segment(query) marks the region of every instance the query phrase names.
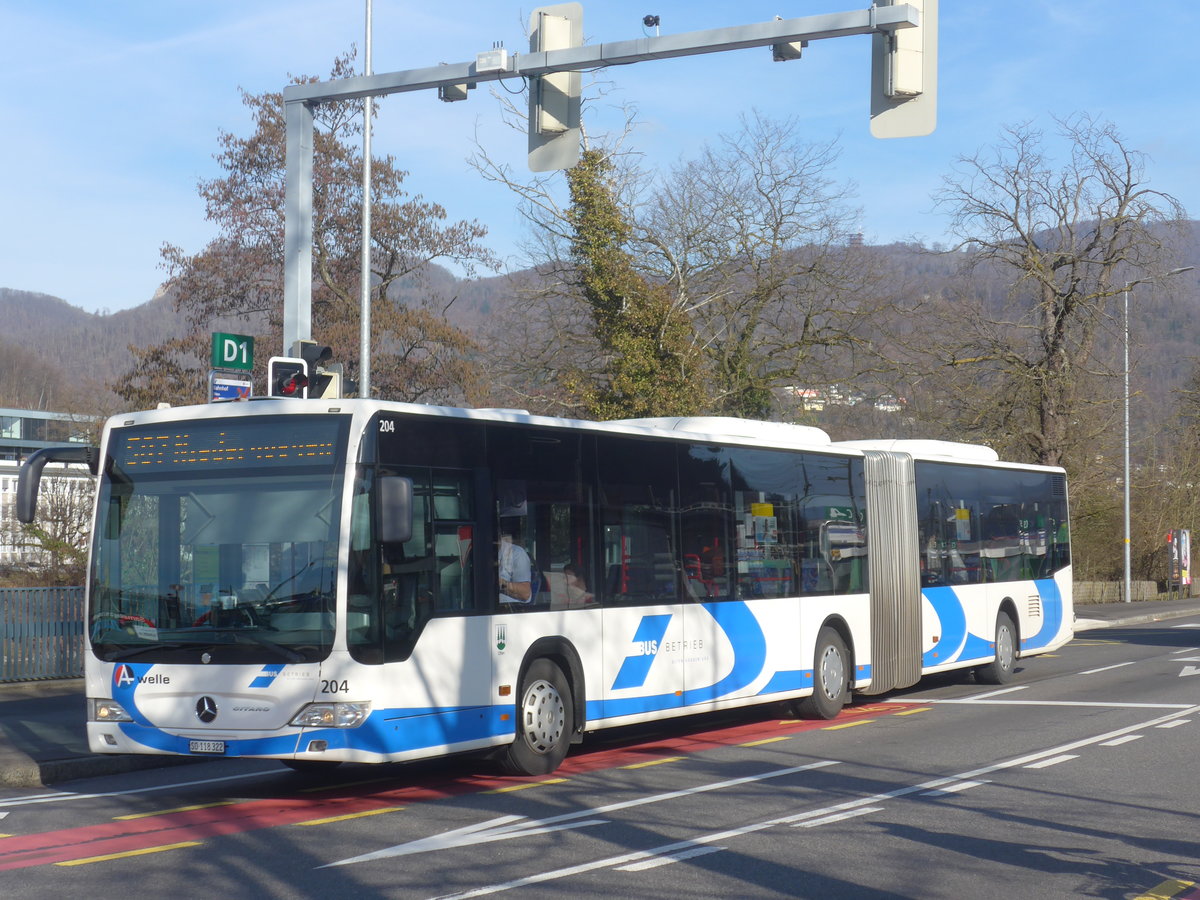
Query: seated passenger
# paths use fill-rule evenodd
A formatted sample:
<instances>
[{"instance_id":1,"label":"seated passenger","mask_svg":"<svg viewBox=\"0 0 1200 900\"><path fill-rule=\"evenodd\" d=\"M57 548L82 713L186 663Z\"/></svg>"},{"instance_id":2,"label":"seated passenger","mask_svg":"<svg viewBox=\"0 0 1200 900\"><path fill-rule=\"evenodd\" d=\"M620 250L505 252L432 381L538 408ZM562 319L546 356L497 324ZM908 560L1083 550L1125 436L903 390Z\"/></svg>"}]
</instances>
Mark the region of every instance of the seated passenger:
<instances>
[{"instance_id":1,"label":"seated passenger","mask_svg":"<svg viewBox=\"0 0 1200 900\"><path fill-rule=\"evenodd\" d=\"M515 539L519 530L515 522L502 520L500 528L501 535L498 551L499 585L499 602L509 604L530 604L533 595L530 557L527 552Z\"/></svg>"}]
</instances>

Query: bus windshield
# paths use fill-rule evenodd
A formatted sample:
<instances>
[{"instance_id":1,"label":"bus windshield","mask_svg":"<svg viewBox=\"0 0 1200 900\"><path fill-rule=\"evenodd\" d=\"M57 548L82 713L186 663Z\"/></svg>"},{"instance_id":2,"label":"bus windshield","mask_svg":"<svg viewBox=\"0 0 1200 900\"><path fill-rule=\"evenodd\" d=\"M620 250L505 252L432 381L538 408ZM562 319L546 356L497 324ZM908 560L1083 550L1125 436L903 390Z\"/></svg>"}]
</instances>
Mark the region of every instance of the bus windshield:
<instances>
[{"instance_id":1,"label":"bus windshield","mask_svg":"<svg viewBox=\"0 0 1200 900\"><path fill-rule=\"evenodd\" d=\"M346 416L279 415L271 417L242 416L113 429L102 474L90 580L88 624L93 650L103 660L140 662L285 663L323 660L333 642L339 523L348 423Z\"/></svg>"}]
</instances>

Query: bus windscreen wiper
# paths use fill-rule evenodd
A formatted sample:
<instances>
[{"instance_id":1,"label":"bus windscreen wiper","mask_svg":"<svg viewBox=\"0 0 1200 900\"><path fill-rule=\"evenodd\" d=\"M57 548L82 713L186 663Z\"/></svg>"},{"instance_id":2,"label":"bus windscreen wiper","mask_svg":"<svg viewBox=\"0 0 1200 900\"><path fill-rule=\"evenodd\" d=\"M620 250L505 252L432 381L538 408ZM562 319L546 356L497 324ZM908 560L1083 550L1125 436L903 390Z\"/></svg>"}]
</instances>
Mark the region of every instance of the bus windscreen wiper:
<instances>
[{"instance_id":1,"label":"bus windscreen wiper","mask_svg":"<svg viewBox=\"0 0 1200 900\"><path fill-rule=\"evenodd\" d=\"M108 661L117 661L126 660L154 650L174 650L196 646L195 644L183 642L153 642L124 649L115 653L105 655L104 658Z\"/></svg>"},{"instance_id":2,"label":"bus windscreen wiper","mask_svg":"<svg viewBox=\"0 0 1200 900\"><path fill-rule=\"evenodd\" d=\"M234 644L238 643L238 637L248 638L253 642L275 652L285 660L295 663L307 661L307 657L300 653L270 640L251 630L239 629L230 633L234 635Z\"/></svg>"}]
</instances>

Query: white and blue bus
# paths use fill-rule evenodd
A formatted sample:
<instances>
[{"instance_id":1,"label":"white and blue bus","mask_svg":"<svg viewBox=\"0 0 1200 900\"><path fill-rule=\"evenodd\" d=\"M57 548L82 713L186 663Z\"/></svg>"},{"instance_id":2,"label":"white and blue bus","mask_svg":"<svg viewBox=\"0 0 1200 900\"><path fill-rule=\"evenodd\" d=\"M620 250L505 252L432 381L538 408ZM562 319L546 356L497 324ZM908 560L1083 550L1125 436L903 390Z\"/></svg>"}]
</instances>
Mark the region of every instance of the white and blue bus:
<instances>
[{"instance_id":1,"label":"white and blue bus","mask_svg":"<svg viewBox=\"0 0 1200 900\"><path fill-rule=\"evenodd\" d=\"M87 598L86 677L89 745L94 752L273 758L297 768L410 760L492 748L513 773L550 773L587 731L706 711L789 700L805 715L832 719L854 693L877 694L914 684L926 673L968 668L989 684L1008 681L1019 658L1060 647L1073 635L1066 481L1061 469L1004 463L985 446L929 441L833 442L817 428L723 418L651 419L596 423L534 416L516 410L472 410L359 400L278 400L139 412L110 419L99 448L50 448L26 461L18 514L33 517L40 470L48 460L88 460L99 476Z\"/></svg>"}]
</instances>

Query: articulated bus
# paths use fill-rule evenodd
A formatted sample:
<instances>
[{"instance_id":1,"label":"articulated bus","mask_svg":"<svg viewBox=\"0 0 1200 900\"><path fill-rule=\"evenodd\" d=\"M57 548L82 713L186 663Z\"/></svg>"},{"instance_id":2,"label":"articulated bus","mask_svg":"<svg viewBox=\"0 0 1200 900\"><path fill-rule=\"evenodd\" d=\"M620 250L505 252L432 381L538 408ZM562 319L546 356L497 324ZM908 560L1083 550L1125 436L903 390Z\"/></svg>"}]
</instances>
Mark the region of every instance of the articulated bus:
<instances>
[{"instance_id":1,"label":"articulated bus","mask_svg":"<svg viewBox=\"0 0 1200 900\"><path fill-rule=\"evenodd\" d=\"M817 428L724 418L569 421L508 410L472 410L380 402L266 399L139 412L110 419L99 448L48 448L25 461L18 500L20 517L33 518L40 472L47 461L88 461L98 476L85 631L88 745L95 752L272 758L298 769L489 751L513 774L548 774L586 732L692 713L787 701L809 717L834 718L854 693L877 694L912 685L925 674L965 668L987 683L1007 682L1019 658L1055 649L1073 636L1066 479L1061 469L1004 463L986 446L931 441L833 442Z\"/></svg>"}]
</instances>

